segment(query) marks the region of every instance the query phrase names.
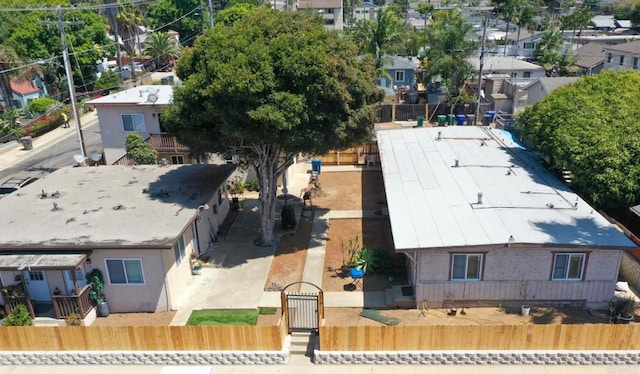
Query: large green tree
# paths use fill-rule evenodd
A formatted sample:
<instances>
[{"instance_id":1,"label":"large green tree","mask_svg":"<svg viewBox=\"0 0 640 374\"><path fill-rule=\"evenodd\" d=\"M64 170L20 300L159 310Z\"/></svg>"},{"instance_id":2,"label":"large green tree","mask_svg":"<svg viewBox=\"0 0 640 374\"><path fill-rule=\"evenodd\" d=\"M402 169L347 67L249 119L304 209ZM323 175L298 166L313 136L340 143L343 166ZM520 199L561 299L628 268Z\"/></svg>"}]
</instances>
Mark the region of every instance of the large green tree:
<instances>
[{"instance_id":1,"label":"large green tree","mask_svg":"<svg viewBox=\"0 0 640 374\"><path fill-rule=\"evenodd\" d=\"M424 54L425 70L425 82L430 83L436 78L441 78L448 90L449 104L456 105L465 100L463 87L465 83L475 72L474 68L467 60L476 48L476 43L466 38L472 29L472 25L466 21L463 15L455 9L441 11L437 11L432 14L432 22L427 29L426 40L428 47Z\"/></svg>"},{"instance_id":2,"label":"large green tree","mask_svg":"<svg viewBox=\"0 0 640 374\"><path fill-rule=\"evenodd\" d=\"M376 20L366 20L358 22L352 35L357 44L359 45L361 53L368 53L377 56L392 53L397 53L404 50L409 28L407 24L392 11L385 9L381 9L377 14Z\"/></svg>"},{"instance_id":3,"label":"large green tree","mask_svg":"<svg viewBox=\"0 0 640 374\"><path fill-rule=\"evenodd\" d=\"M186 45L191 45L196 36L202 32L202 24L203 20L201 12L203 11L201 0L159 0L150 4L145 20L153 28L157 30L164 31L173 30L179 33L181 44Z\"/></svg>"},{"instance_id":4,"label":"large green tree","mask_svg":"<svg viewBox=\"0 0 640 374\"><path fill-rule=\"evenodd\" d=\"M276 202L276 182L298 153L321 154L333 149L343 149L370 139L375 118L375 106L382 98L382 92L376 88L373 58L357 59L357 47L348 39L335 32L327 31L316 17L305 12L280 12L260 8L230 25L218 24L183 54L177 65L177 74L185 84L175 89L173 102L164 113L165 126L169 132L197 153L212 152L238 155L256 170L260 187L261 245L273 245Z\"/></svg>"},{"instance_id":5,"label":"large green tree","mask_svg":"<svg viewBox=\"0 0 640 374\"><path fill-rule=\"evenodd\" d=\"M143 49L144 54L153 58L158 68L164 67L172 63L172 61L178 58L181 52L181 49L175 39L167 33L163 32L154 32L145 40L144 51Z\"/></svg>"},{"instance_id":6,"label":"large green tree","mask_svg":"<svg viewBox=\"0 0 640 374\"><path fill-rule=\"evenodd\" d=\"M518 125L526 139L530 141L538 151L553 158L553 168L560 170L567 169L573 172L572 187L582 194L596 206L600 208L624 209L640 202L640 124L637 119L640 118L640 107L637 103L640 96L640 72L632 71L615 72L611 71L604 71L596 75L582 78L571 86L560 88L533 106L527 108L518 118Z\"/></svg>"}]
</instances>

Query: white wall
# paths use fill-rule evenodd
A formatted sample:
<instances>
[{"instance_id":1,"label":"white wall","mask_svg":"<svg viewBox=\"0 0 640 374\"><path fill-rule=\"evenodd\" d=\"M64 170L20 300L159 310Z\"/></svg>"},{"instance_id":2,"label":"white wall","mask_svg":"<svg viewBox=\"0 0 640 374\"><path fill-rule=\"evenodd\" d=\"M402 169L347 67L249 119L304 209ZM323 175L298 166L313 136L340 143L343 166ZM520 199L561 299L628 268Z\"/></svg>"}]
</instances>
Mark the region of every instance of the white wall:
<instances>
[{"instance_id":1,"label":"white wall","mask_svg":"<svg viewBox=\"0 0 640 374\"><path fill-rule=\"evenodd\" d=\"M159 114L163 111L164 107L154 106L120 105L100 105L96 107L102 142L105 154L105 161L107 165L112 164L126 154L125 149L126 137L128 132L124 132L121 114L143 114L145 123L145 131L138 134L144 139L147 139L151 133L160 133Z\"/></svg>"}]
</instances>

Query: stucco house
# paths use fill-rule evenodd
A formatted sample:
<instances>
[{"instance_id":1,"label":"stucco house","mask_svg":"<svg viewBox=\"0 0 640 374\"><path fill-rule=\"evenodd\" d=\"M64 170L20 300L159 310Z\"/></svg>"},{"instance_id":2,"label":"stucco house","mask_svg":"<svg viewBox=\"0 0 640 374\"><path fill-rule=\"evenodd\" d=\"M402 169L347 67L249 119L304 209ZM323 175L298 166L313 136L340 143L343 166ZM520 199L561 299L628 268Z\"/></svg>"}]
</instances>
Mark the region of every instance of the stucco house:
<instances>
[{"instance_id":1,"label":"stucco house","mask_svg":"<svg viewBox=\"0 0 640 374\"><path fill-rule=\"evenodd\" d=\"M416 92L415 99L417 99L416 70L420 63L412 57L386 55L382 57L383 64L383 68L386 72L386 76L379 76L377 82L378 87L383 88L388 96L394 96L411 92Z\"/></svg>"},{"instance_id":2,"label":"stucco house","mask_svg":"<svg viewBox=\"0 0 640 374\"><path fill-rule=\"evenodd\" d=\"M34 80L30 80L22 78L16 79L11 79L10 83L13 96L12 98L14 105L20 108L25 108L32 100L46 96L47 92L43 81L38 76Z\"/></svg>"},{"instance_id":3,"label":"stucco house","mask_svg":"<svg viewBox=\"0 0 640 374\"><path fill-rule=\"evenodd\" d=\"M635 248L634 243L540 164L539 158L513 141L506 131L474 126L449 126L449 127L378 130L377 135L395 251L407 255L409 284L414 288L415 300L419 304L426 300L431 305L452 304L456 306L530 304L567 304L585 306L603 306L613 297L623 250Z\"/></svg>"},{"instance_id":4,"label":"stucco house","mask_svg":"<svg viewBox=\"0 0 640 374\"><path fill-rule=\"evenodd\" d=\"M116 163L126 155L125 145L127 135L131 133L137 133L144 139L150 142L151 146L159 152L159 161L165 160L170 164L183 164L192 163L193 156L191 150L166 133L162 125L162 113L173 100L173 87L169 85L142 85L92 100L86 103L96 108L103 148L105 163L109 165Z\"/></svg>"},{"instance_id":5,"label":"stucco house","mask_svg":"<svg viewBox=\"0 0 640 374\"><path fill-rule=\"evenodd\" d=\"M604 53L604 60L603 69L622 70L638 70L640 67L640 41L636 41L632 42L613 45L606 45L602 46Z\"/></svg>"},{"instance_id":6,"label":"stucco house","mask_svg":"<svg viewBox=\"0 0 640 374\"><path fill-rule=\"evenodd\" d=\"M0 210L13 213L0 215L0 279L3 288L13 286L27 290L23 302L31 306L36 316L42 315L63 318L76 311L85 319L95 313L89 301L85 275L93 269L100 269L104 275L106 300L111 312L154 312L171 310L193 275L190 260L191 254L204 253L213 242L229 210L229 201L226 188L228 178L235 169L233 165L145 165L131 166L65 167L0 200ZM17 304L3 294L5 308L10 309Z\"/></svg>"},{"instance_id":7,"label":"stucco house","mask_svg":"<svg viewBox=\"0 0 640 374\"><path fill-rule=\"evenodd\" d=\"M377 15L380 9L380 7L369 1L365 1L356 5L353 14L354 21L356 22L368 20L374 21L377 19Z\"/></svg>"},{"instance_id":8,"label":"stucco house","mask_svg":"<svg viewBox=\"0 0 640 374\"><path fill-rule=\"evenodd\" d=\"M527 105L532 105L541 100L553 92L557 88L573 84L581 78L578 77L541 77L525 87L527 99Z\"/></svg>"},{"instance_id":9,"label":"stucco house","mask_svg":"<svg viewBox=\"0 0 640 374\"><path fill-rule=\"evenodd\" d=\"M317 13L323 20L325 28L329 30L343 30L344 23L343 19L344 17L343 4L342 0L298 0L296 7L298 11L308 11Z\"/></svg>"}]
</instances>

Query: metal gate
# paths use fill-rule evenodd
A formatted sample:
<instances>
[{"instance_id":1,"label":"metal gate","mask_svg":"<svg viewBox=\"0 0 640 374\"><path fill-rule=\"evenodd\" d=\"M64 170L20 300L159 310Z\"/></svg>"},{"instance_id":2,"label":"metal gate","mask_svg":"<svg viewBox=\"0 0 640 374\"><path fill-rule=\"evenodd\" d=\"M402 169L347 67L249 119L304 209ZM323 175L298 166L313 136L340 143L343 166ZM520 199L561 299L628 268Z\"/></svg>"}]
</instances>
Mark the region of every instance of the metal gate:
<instances>
[{"instance_id":1,"label":"metal gate","mask_svg":"<svg viewBox=\"0 0 640 374\"><path fill-rule=\"evenodd\" d=\"M317 286L311 283L305 282L295 282L288 285L281 291L282 313L287 326L287 333L296 332L318 332L319 325L324 316L323 291ZM318 292L286 292L286 289L295 284L304 284L308 284L318 289Z\"/></svg>"}]
</instances>

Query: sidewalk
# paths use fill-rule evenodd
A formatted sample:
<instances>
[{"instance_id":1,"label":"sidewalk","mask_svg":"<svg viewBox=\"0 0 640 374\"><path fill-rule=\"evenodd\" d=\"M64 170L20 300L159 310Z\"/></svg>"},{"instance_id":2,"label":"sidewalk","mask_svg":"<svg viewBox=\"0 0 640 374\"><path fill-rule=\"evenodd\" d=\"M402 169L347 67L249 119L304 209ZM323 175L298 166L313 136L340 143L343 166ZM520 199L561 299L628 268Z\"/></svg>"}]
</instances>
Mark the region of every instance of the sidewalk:
<instances>
[{"instance_id":1,"label":"sidewalk","mask_svg":"<svg viewBox=\"0 0 640 374\"><path fill-rule=\"evenodd\" d=\"M7 168L20 161L34 156L43 150L55 145L59 139L70 136L77 137L76 123L74 119L69 119L71 128L65 128L61 126L40 136L33 138L33 150L24 150L22 145L17 141L9 143L0 149L0 170ZM81 126L86 126L90 123L97 121L97 115L95 111L93 112L88 112L81 116Z\"/></svg>"},{"instance_id":2,"label":"sidewalk","mask_svg":"<svg viewBox=\"0 0 640 374\"><path fill-rule=\"evenodd\" d=\"M178 311L171 324L184 326L192 310L209 309L255 309L259 307L281 307L280 291L264 291L266 281L277 247L258 247L253 242L260 238L260 227L259 202L257 193L245 193L242 207L223 241L210 248L204 255L209 257L209 262L193 280L187 291L178 302ZM316 210L303 274L302 281L313 283L321 287L328 223L330 218L357 218L372 215L372 212L352 211L332 211ZM330 307L381 307L386 306L384 292L326 292L325 297L325 306ZM293 166L293 173L289 176L288 185L289 194L295 196L304 188L308 187L309 174L306 172L312 168L310 162L304 161ZM279 225L281 201L276 210L276 225L274 229L274 237L278 240L284 235L295 232L295 228L284 230ZM323 172L359 170L353 166L323 167ZM298 223L302 214L309 214L309 211L303 211L303 203L298 201L293 203ZM316 291L314 287L303 284L300 291L307 292Z\"/></svg>"}]
</instances>

